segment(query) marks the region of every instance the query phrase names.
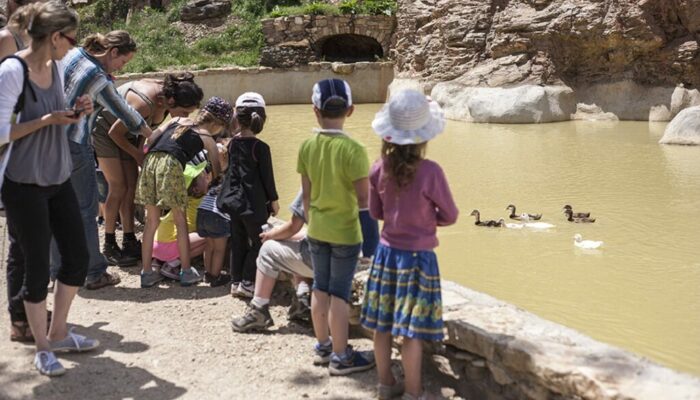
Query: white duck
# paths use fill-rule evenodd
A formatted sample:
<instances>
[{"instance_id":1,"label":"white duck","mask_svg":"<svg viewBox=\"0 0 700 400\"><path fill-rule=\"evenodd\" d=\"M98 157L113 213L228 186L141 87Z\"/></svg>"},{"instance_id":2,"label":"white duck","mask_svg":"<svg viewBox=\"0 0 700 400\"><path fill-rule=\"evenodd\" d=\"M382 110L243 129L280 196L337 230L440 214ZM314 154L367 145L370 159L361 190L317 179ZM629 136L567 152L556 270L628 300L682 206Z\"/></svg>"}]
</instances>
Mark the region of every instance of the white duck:
<instances>
[{"instance_id":1,"label":"white duck","mask_svg":"<svg viewBox=\"0 0 700 400\"><path fill-rule=\"evenodd\" d=\"M520 215L520 220L524 222L524 227L532 229L549 229L555 227L555 225L549 223L543 222L530 222L530 218L528 214L524 213Z\"/></svg>"},{"instance_id":2,"label":"white duck","mask_svg":"<svg viewBox=\"0 0 700 400\"><path fill-rule=\"evenodd\" d=\"M504 226L509 229L522 229L525 225L521 223L508 223L502 218L497 221L503 225L500 226Z\"/></svg>"},{"instance_id":3,"label":"white duck","mask_svg":"<svg viewBox=\"0 0 700 400\"><path fill-rule=\"evenodd\" d=\"M581 235L577 233L574 237L574 245L577 247L584 249L597 249L602 246L604 242L603 241L583 240Z\"/></svg>"}]
</instances>

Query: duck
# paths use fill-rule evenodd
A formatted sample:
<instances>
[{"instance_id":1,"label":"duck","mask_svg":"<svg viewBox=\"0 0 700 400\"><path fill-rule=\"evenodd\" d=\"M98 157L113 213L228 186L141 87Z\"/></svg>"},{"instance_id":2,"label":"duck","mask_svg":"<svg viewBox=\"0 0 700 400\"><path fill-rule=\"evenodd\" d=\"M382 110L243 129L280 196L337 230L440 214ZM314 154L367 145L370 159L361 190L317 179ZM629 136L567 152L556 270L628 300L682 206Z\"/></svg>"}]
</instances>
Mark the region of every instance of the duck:
<instances>
[{"instance_id":1,"label":"duck","mask_svg":"<svg viewBox=\"0 0 700 400\"><path fill-rule=\"evenodd\" d=\"M504 227L505 227L509 229L521 229L526 225L519 223L508 223L502 218L501 218L496 222L502 225L499 226Z\"/></svg>"},{"instance_id":2,"label":"duck","mask_svg":"<svg viewBox=\"0 0 700 400\"><path fill-rule=\"evenodd\" d=\"M573 217L573 213L572 210L564 210L564 214L568 215L567 216L567 221L577 223L593 223L597 220L595 218L581 217Z\"/></svg>"},{"instance_id":3,"label":"duck","mask_svg":"<svg viewBox=\"0 0 700 400\"><path fill-rule=\"evenodd\" d=\"M511 210L511 212L509 216L509 218L517 220L520 220L523 214L519 215L516 214L516 206L512 204L511 204L506 207L506 210ZM531 220L539 220L542 218L542 214L526 214L529 218Z\"/></svg>"},{"instance_id":4,"label":"duck","mask_svg":"<svg viewBox=\"0 0 700 400\"><path fill-rule=\"evenodd\" d=\"M574 245L577 247L584 249L597 249L602 246L604 242L602 241L587 240L583 240L582 235L578 234L575 234L574 239Z\"/></svg>"},{"instance_id":5,"label":"duck","mask_svg":"<svg viewBox=\"0 0 700 400\"><path fill-rule=\"evenodd\" d=\"M481 221L480 218L480 213L477 209L473 210L470 216L475 216L476 218L475 225L479 226L488 227L498 227L503 226L498 224L498 221L493 220L489 220Z\"/></svg>"},{"instance_id":6,"label":"duck","mask_svg":"<svg viewBox=\"0 0 700 400\"><path fill-rule=\"evenodd\" d=\"M530 218L528 214L524 213L520 215L520 220L524 222L524 227L532 229L548 229L553 228L556 226L554 225L549 223L543 222L529 222Z\"/></svg>"},{"instance_id":7,"label":"duck","mask_svg":"<svg viewBox=\"0 0 700 400\"><path fill-rule=\"evenodd\" d=\"M590 217L591 212L573 212L572 207L568 204L563 206L563 210L568 210L572 211L572 216L575 218L586 218Z\"/></svg>"}]
</instances>

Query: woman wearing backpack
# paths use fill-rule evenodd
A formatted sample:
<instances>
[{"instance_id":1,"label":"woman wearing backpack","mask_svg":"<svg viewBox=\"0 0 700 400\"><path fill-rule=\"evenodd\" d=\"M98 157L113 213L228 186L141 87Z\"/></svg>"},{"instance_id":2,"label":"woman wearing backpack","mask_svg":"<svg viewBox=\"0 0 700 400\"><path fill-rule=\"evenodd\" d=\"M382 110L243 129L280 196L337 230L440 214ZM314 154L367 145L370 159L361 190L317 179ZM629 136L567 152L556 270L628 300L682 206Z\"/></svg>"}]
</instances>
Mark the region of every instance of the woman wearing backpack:
<instances>
[{"instance_id":1,"label":"woman wearing backpack","mask_svg":"<svg viewBox=\"0 0 700 400\"><path fill-rule=\"evenodd\" d=\"M66 320L73 298L85 279L88 259L78 203L70 181L71 167L70 152L64 126L75 122L82 115L66 109L63 84L57 63L75 44L78 21L76 12L57 0L33 5L28 32L32 39L31 48L18 53L19 58L8 59L0 65L0 143L12 142L1 192L2 200L5 206L8 226L14 231L24 259L25 274L24 285L20 292L36 344L34 364L40 373L51 376L61 375L66 371L55 356L54 351L84 351L96 348L100 343L67 330ZM59 269L54 294L54 309L51 325L46 335L46 301L49 278L49 249L52 232L56 239L64 265ZM89 97L76 98L75 106L83 112L92 112L92 103ZM21 109L14 123L11 116L19 99ZM11 246L9 257L14 257L18 246Z\"/></svg>"},{"instance_id":2,"label":"woman wearing backpack","mask_svg":"<svg viewBox=\"0 0 700 400\"><path fill-rule=\"evenodd\" d=\"M17 241L15 232L9 229L7 233L11 248L15 247L14 251L9 252L15 256L7 259L7 281L8 307L11 322L10 341L29 342L34 341L27 319L22 300L17 297L22 286L24 275L24 259ZM19 2L15 2L14 12L8 12L9 20L5 28L0 30L0 61L12 55L18 51L23 50L30 44L31 40L27 32L32 6L24 7ZM25 1L26 5L36 1ZM52 319L49 311L47 319Z\"/></svg>"}]
</instances>

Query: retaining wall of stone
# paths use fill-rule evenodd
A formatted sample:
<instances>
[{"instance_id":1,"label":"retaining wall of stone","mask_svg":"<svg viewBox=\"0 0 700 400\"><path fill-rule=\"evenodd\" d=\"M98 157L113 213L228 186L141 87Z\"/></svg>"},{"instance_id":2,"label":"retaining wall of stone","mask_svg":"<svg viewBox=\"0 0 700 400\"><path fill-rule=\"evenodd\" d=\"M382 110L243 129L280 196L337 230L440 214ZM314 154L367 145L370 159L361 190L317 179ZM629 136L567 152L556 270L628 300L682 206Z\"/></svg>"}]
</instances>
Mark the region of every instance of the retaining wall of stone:
<instances>
[{"instance_id":1,"label":"retaining wall of stone","mask_svg":"<svg viewBox=\"0 0 700 400\"><path fill-rule=\"evenodd\" d=\"M700 378L680 373L618 348L594 340L576 331L538 317L528 312L484 294L468 289L449 281L442 281L443 313L447 333L444 343L426 349L426 368L436 367L444 377L443 385L451 387L460 396L466 399L493 400L562 400L566 399L605 400L683 400L700 399ZM368 271L356 274L354 299L362 298L362 287L368 276ZM359 308L354 307L353 322L358 323Z\"/></svg>"},{"instance_id":2,"label":"retaining wall of stone","mask_svg":"<svg viewBox=\"0 0 700 400\"><path fill-rule=\"evenodd\" d=\"M275 69L267 67L240 68L232 67L193 71L196 83L202 87L205 97L218 96L233 102L242 92L255 91L262 94L268 105L285 104L310 104L313 84L321 79L338 78L348 81L352 89L353 101L358 104L365 103L383 103L386 99L388 87L394 76L393 62L364 62L349 64L322 62L297 67L282 69ZM158 78L163 76L162 71L153 73L121 75L117 79L118 86L128 81L146 78Z\"/></svg>"}]
</instances>

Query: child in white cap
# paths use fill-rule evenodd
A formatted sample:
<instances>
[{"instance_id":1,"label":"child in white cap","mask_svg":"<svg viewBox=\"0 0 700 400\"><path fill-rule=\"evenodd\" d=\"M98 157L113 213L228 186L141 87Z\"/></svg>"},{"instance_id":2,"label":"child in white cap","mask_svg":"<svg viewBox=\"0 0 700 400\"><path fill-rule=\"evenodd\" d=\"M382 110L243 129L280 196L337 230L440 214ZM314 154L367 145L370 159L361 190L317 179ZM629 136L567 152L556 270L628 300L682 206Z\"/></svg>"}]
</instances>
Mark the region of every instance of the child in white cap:
<instances>
[{"instance_id":1,"label":"child in white cap","mask_svg":"<svg viewBox=\"0 0 700 400\"><path fill-rule=\"evenodd\" d=\"M364 327L374 331L374 347L379 379L379 399L390 399L404 392L404 384L396 380L391 371L391 352L392 336L403 336L401 355L406 385L403 399L408 400L432 398L422 389L421 368L423 341L442 341L443 329L440 281L437 259L433 249L438 245L436 226L447 226L456 223L458 211L451 194L445 175L438 164L425 158L426 143L444 130L443 112L438 104L429 100L421 92L406 90L395 94L376 116L372 124L375 131L382 139L381 158L371 167L369 207L373 218L385 220L367 285L360 321Z\"/></svg>"}]
</instances>

